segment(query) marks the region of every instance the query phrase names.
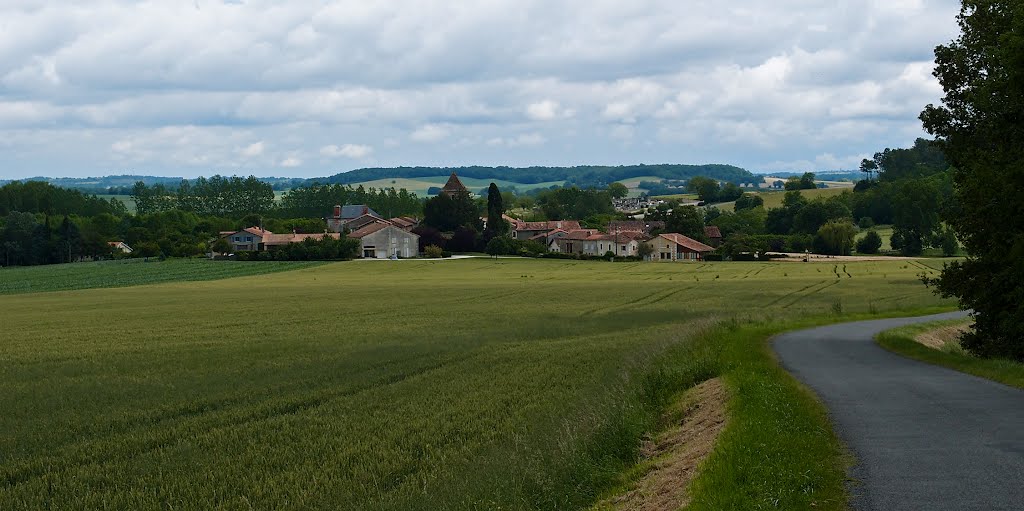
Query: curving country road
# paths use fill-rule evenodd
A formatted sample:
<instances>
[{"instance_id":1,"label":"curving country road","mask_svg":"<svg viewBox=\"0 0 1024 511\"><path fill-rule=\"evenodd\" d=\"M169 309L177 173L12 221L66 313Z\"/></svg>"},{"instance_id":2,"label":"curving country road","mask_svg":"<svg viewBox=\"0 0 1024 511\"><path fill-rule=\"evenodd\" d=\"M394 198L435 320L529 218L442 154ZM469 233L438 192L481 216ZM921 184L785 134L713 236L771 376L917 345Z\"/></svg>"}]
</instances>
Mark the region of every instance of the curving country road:
<instances>
[{"instance_id":1,"label":"curving country road","mask_svg":"<svg viewBox=\"0 0 1024 511\"><path fill-rule=\"evenodd\" d=\"M1024 391L941 367L925 364L890 353L874 343L873 337L882 331L914 323L964 317L964 312L917 318L893 319L841 324L783 334L773 341L783 366L817 393L828 408L839 435L857 458L851 474L852 507L859 510L1024 510Z\"/></svg>"}]
</instances>

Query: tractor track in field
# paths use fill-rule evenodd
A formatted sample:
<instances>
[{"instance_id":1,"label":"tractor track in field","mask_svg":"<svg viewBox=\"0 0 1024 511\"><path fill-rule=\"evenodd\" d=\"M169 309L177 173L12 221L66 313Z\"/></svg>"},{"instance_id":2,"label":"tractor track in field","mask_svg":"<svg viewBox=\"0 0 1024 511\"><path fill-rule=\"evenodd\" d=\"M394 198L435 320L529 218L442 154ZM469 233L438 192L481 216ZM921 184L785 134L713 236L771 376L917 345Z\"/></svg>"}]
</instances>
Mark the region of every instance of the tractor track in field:
<instances>
[{"instance_id":1,"label":"tractor track in field","mask_svg":"<svg viewBox=\"0 0 1024 511\"><path fill-rule=\"evenodd\" d=\"M812 289L808 292L799 295L793 300L786 304L782 306L783 309L787 309L792 306L804 299L810 296L818 293L822 291L839 283L841 281L837 280L828 281L826 284L816 289Z\"/></svg>"},{"instance_id":2,"label":"tractor track in field","mask_svg":"<svg viewBox=\"0 0 1024 511\"><path fill-rule=\"evenodd\" d=\"M255 409L241 416L231 417L236 408L211 411L188 411L170 416L166 420L207 419L207 423L185 425L182 431L154 431L140 438L130 429L102 438L117 449L108 455L104 452L89 452L89 445L97 436L59 447L56 454L0 469L0 486L11 488L36 480L54 472L66 473L90 465L104 465L143 456L180 443L184 440L195 440L228 429L269 421L279 417L298 414L317 408L337 399L354 397L366 392L396 384L469 360L481 354L477 351L458 357L453 357L407 372L391 375L348 389L322 392L318 395L304 397L300 396L291 400Z\"/></svg>"}]
</instances>

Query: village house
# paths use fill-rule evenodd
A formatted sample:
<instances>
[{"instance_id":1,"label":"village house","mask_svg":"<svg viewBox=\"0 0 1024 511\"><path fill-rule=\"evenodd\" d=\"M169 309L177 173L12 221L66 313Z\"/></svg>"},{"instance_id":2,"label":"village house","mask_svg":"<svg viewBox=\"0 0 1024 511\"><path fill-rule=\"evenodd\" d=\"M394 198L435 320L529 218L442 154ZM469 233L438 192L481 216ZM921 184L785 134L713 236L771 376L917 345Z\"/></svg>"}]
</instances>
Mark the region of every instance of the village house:
<instances>
[{"instance_id":1,"label":"village house","mask_svg":"<svg viewBox=\"0 0 1024 511\"><path fill-rule=\"evenodd\" d=\"M654 230L665 229L666 225L664 221L638 220L619 220L612 221L607 225L606 232L610 233L621 232L637 232L645 234L649 234Z\"/></svg>"},{"instance_id":2,"label":"village house","mask_svg":"<svg viewBox=\"0 0 1024 511\"><path fill-rule=\"evenodd\" d=\"M565 231L552 239L548 246L551 252L567 254L584 254L584 244L588 238L602 233L595 229L575 229L570 231Z\"/></svg>"},{"instance_id":3,"label":"village house","mask_svg":"<svg viewBox=\"0 0 1024 511\"><path fill-rule=\"evenodd\" d=\"M448 180L439 193L449 196L447 197L453 197L464 193L469 194L469 190L465 187L461 181L453 171Z\"/></svg>"},{"instance_id":4,"label":"village house","mask_svg":"<svg viewBox=\"0 0 1024 511\"><path fill-rule=\"evenodd\" d=\"M130 246L125 243L121 241L111 241L107 243L111 250L125 254L130 254L134 251Z\"/></svg>"},{"instance_id":5,"label":"village house","mask_svg":"<svg viewBox=\"0 0 1024 511\"><path fill-rule=\"evenodd\" d=\"M654 250L652 254L648 256L648 260L657 261L698 261L703 260L706 254L713 251L714 248L681 234L673 233L662 234L654 238L649 242L652 246Z\"/></svg>"},{"instance_id":6,"label":"village house","mask_svg":"<svg viewBox=\"0 0 1024 511\"><path fill-rule=\"evenodd\" d=\"M580 222L573 220L547 221L539 222L526 222L513 219L511 234L512 239L525 240L530 239L540 234L546 234L557 229L559 229L570 232L581 229Z\"/></svg>"},{"instance_id":7,"label":"village house","mask_svg":"<svg viewBox=\"0 0 1024 511\"><path fill-rule=\"evenodd\" d=\"M584 240L583 254L594 256L604 256L607 252L611 252L617 257L629 257L637 255L640 244L644 242L649 237L637 232L623 232L619 233L602 233L593 235Z\"/></svg>"},{"instance_id":8,"label":"village house","mask_svg":"<svg viewBox=\"0 0 1024 511\"><path fill-rule=\"evenodd\" d=\"M359 254L365 258L409 258L418 256L419 235L389 221L367 215L362 215L357 218L372 218L373 220L364 223L357 229L348 233L347 237L360 240ZM251 227L240 231L221 233L231 246L233 252L252 251L264 251L294 243L300 243L308 239L322 239L326 237L340 239L343 234L338 232L310 233L312 234L296 233L275 234L257 227Z\"/></svg>"},{"instance_id":9,"label":"village house","mask_svg":"<svg viewBox=\"0 0 1024 511\"><path fill-rule=\"evenodd\" d=\"M221 232L221 237L226 238L230 246L232 252L251 251L260 251L264 250L263 242L265 237L273 233L256 226L237 231L229 231Z\"/></svg>"},{"instance_id":10,"label":"village house","mask_svg":"<svg viewBox=\"0 0 1024 511\"><path fill-rule=\"evenodd\" d=\"M709 243L712 247L717 248L722 245L723 237L719 227L715 226L705 226L705 234L709 241Z\"/></svg>"},{"instance_id":11,"label":"village house","mask_svg":"<svg viewBox=\"0 0 1024 511\"><path fill-rule=\"evenodd\" d=\"M348 237L360 240L360 253L362 257L382 259L395 258L409 258L418 256L419 235L395 226L385 220L367 225L348 234Z\"/></svg>"},{"instance_id":12,"label":"village house","mask_svg":"<svg viewBox=\"0 0 1024 511\"><path fill-rule=\"evenodd\" d=\"M367 205L335 205L333 215L325 219L327 223L328 231L341 233L349 223L367 216L379 219L383 218L379 214ZM354 230L350 227L349 230Z\"/></svg>"}]
</instances>

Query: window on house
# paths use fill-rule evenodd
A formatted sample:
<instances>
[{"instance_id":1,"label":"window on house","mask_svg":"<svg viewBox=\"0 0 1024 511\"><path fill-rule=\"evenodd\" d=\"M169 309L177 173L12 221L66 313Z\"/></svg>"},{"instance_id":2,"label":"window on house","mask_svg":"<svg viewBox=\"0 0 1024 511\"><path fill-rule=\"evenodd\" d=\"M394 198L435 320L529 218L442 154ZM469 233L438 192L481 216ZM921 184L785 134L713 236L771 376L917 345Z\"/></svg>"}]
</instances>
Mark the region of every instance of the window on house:
<instances>
[{"instance_id":1,"label":"window on house","mask_svg":"<svg viewBox=\"0 0 1024 511\"><path fill-rule=\"evenodd\" d=\"M627 252L627 248L626 245L622 245L621 248L621 250L625 252L626 250Z\"/></svg>"},{"instance_id":2,"label":"window on house","mask_svg":"<svg viewBox=\"0 0 1024 511\"><path fill-rule=\"evenodd\" d=\"M253 241L253 237L251 236L247 236L246 238L246 242L251 242Z\"/></svg>"}]
</instances>

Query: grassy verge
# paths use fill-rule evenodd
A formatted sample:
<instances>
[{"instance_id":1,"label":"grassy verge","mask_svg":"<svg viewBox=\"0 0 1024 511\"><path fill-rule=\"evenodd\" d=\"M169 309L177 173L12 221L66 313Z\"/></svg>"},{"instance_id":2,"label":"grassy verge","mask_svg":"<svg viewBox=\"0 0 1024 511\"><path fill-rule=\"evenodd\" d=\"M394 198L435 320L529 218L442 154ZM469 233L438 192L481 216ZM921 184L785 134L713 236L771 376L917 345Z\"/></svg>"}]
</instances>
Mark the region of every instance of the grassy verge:
<instances>
[{"instance_id":1,"label":"grassy verge","mask_svg":"<svg viewBox=\"0 0 1024 511\"><path fill-rule=\"evenodd\" d=\"M645 412L634 417L629 432L622 430L620 438L637 439L640 432L664 426L655 420L685 390L709 378L722 377L729 388L728 425L722 433L712 454L703 464L690 489L690 510L755 509L806 509L843 510L847 508L846 469L852 460L833 430L825 408L813 393L780 367L768 340L779 333L836 322L941 312L938 308L918 311L877 315L826 316L796 321L777 321L745 323L727 322L670 351L646 378L637 410ZM650 469L650 464L642 463L628 469L603 497L624 493ZM623 452L620 459L627 459L632 453Z\"/></svg>"},{"instance_id":2,"label":"grassy verge","mask_svg":"<svg viewBox=\"0 0 1024 511\"><path fill-rule=\"evenodd\" d=\"M951 322L942 322L914 325L884 332L877 337L877 341L882 347L899 354L928 363L942 366L1024 389L1024 364L1012 360L994 359L983 359L972 356L960 350L952 349L939 350L930 348L914 340L916 336L933 329L953 323L962 323L961 319Z\"/></svg>"}]
</instances>

